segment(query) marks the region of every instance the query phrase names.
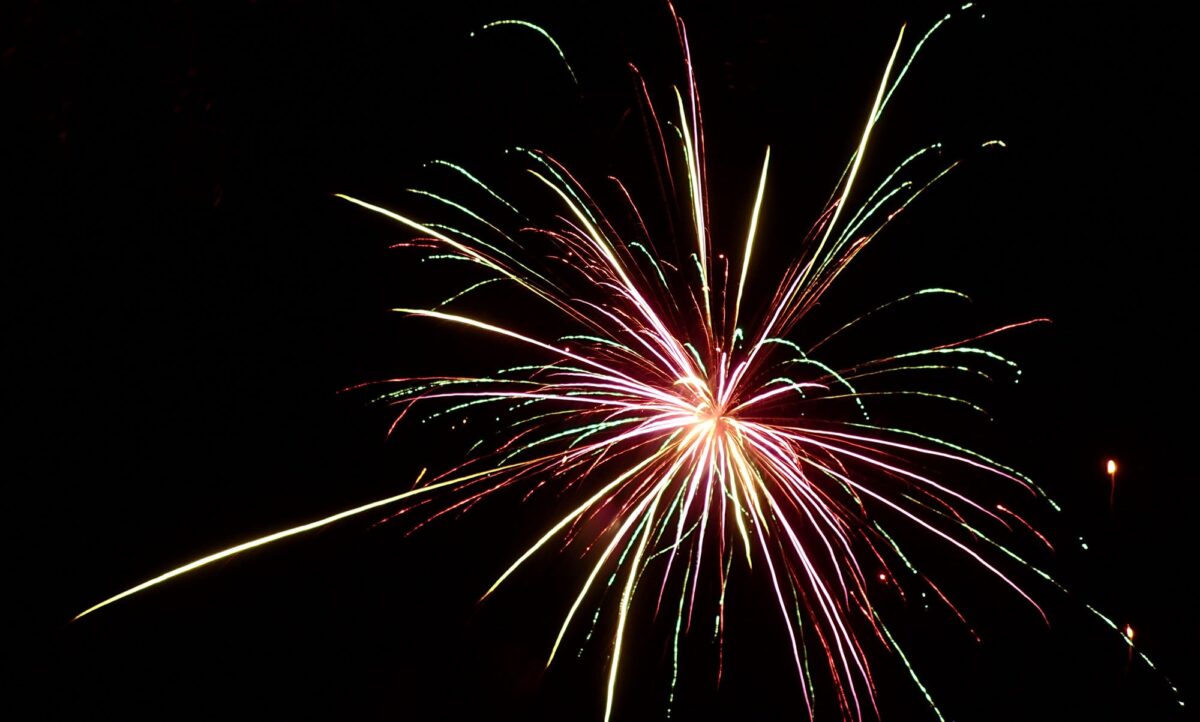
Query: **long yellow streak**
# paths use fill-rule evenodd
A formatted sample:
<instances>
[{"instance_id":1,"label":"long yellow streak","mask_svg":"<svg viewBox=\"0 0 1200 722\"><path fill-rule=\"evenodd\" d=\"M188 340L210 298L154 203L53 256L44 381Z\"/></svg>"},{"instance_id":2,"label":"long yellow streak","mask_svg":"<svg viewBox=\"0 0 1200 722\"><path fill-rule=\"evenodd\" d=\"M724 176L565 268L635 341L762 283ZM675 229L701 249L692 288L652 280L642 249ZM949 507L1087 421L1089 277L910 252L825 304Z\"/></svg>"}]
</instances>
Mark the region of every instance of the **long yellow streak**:
<instances>
[{"instance_id":1,"label":"long yellow streak","mask_svg":"<svg viewBox=\"0 0 1200 722\"><path fill-rule=\"evenodd\" d=\"M623 635L628 615L628 608L638 576L638 569L652 530L657 505L670 482L670 478L664 478L654 495L653 500L646 514L646 522L638 548L632 561L620 604L617 629L614 641L613 656L608 683L604 722L610 722Z\"/></svg>"},{"instance_id":2,"label":"long yellow streak","mask_svg":"<svg viewBox=\"0 0 1200 722\"><path fill-rule=\"evenodd\" d=\"M333 196L342 199L395 220L413 229L442 241L454 248L489 267L502 272L509 277L519 281L520 279L508 273L485 256L465 245L454 240L448 236L413 220L382 207L366 202L344 194L337 193Z\"/></svg>"},{"instance_id":3,"label":"long yellow streak","mask_svg":"<svg viewBox=\"0 0 1200 722\"><path fill-rule=\"evenodd\" d=\"M733 315L733 329L731 333L736 332L742 298L758 222L760 210L763 199L770 157L770 147L768 146L765 153L757 194L750 223L742 269Z\"/></svg>"},{"instance_id":4,"label":"long yellow streak","mask_svg":"<svg viewBox=\"0 0 1200 722\"><path fill-rule=\"evenodd\" d=\"M424 493L504 471L548 460L550 455L494 468L414 489L357 507L305 524L280 531L231 547L188 563L146 581L105 600L83 611L71 620L75 621L115 602L174 578L245 551L322 527L352 516ZM414 483L419 483L426 470L422 469Z\"/></svg>"},{"instance_id":5,"label":"long yellow streak","mask_svg":"<svg viewBox=\"0 0 1200 722\"><path fill-rule=\"evenodd\" d=\"M426 234L443 242L477 262L495 271L551 304L563 307L559 303L525 279L509 270L478 251L432 228L382 207L342 194L338 193L333 196L342 199L397 221L421 233ZM536 278L537 274L530 272ZM509 260L514 260L509 256Z\"/></svg>"},{"instance_id":6,"label":"long yellow streak","mask_svg":"<svg viewBox=\"0 0 1200 722\"><path fill-rule=\"evenodd\" d=\"M512 338L571 358L581 363L601 370L610 375L615 379L628 382L630 390L640 393L667 403L673 403L677 400L664 393L658 392L653 388L629 375L584 356L579 355L528 336L497 326L456 314L449 314L432 310L404 308L394 308L392 311L459 323Z\"/></svg>"},{"instance_id":7,"label":"long yellow streak","mask_svg":"<svg viewBox=\"0 0 1200 722\"><path fill-rule=\"evenodd\" d=\"M459 481L458 479L436 485L412 490L380 500L376 501L309 523L270 534L201 558L146 581L101 602L87 609L74 617L72 621L78 620L88 614L141 591L204 566L239 553L324 526L354 515L392 503L425 491ZM415 483L419 483L425 472L423 468Z\"/></svg>"},{"instance_id":8,"label":"long yellow streak","mask_svg":"<svg viewBox=\"0 0 1200 722\"><path fill-rule=\"evenodd\" d=\"M432 228L382 207L340 193L333 196L380 214L397 221L419 232L444 242L465 255L475 262L495 271L568 315L580 318L579 314L559 299L547 292L540 289L528 280L476 250ZM477 241L493 251L534 278L550 287L554 287L553 283L540 274L536 273L510 255L481 241Z\"/></svg>"},{"instance_id":9,"label":"long yellow streak","mask_svg":"<svg viewBox=\"0 0 1200 722\"><path fill-rule=\"evenodd\" d=\"M698 146L694 142L689 128L681 94L675 89L680 117L680 122L684 140L695 225L696 227L705 315L711 331L712 322L709 298L710 291L708 277L707 240L703 207L703 194L702 181L699 170Z\"/></svg>"},{"instance_id":10,"label":"long yellow streak","mask_svg":"<svg viewBox=\"0 0 1200 722\"><path fill-rule=\"evenodd\" d=\"M809 267L811 269L817 266L821 251L826 244L845 206L864 155L870 135L874 125L878 118L879 110L887 88L888 80L901 44L906 26L902 25L895 45L886 67L872 108L869 116L844 189L824 234L813 256L813 260ZM797 288L803 287L803 282L793 287Z\"/></svg>"},{"instance_id":11,"label":"long yellow streak","mask_svg":"<svg viewBox=\"0 0 1200 722\"><path fill-rule=\"evenodd\" d=\"M878 118L890 74L904 35L905 25L902 25L897 40L882 77L876 98L866 124L843 191L825 232L812 257L801 274L797 276L786 292L781 302L777 304L775 312L767 323L763 326L759 337L753 346L747 358L747 363L741 368L749 368L748 362L755 357L766 339L774 332L775 324L785 312L796 295L801 292L813 270L823 268L824 264L820 263L820 256L845 206L866 149L867 143L874 125ZM740 379L740 374L735 374L735 382Z\"/></svg>"}]
</instances>

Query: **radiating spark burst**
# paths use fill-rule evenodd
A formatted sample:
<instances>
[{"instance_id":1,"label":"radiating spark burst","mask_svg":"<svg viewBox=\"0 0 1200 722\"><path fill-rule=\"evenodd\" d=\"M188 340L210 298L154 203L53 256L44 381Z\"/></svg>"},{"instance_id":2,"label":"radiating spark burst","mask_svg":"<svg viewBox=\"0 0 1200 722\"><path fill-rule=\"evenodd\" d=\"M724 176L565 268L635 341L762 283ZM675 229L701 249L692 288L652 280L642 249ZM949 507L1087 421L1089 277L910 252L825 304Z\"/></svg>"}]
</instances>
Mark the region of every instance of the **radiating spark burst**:
<instances>
[{"instance_id":1,"label":"radiating spark burst","mask_svg":"<svg viewBox=\"0 0 1200 722\"><path fill-rule=\"evenodd\" d=\"M678 672L680 635L713 607L696 593L702 580L715 577L721 593L715 604L716 639L723 640L727 583L735 560L766 573L782 618L809 717L815 714L810 649L821 658L843 717L859 719L877 710L867 640L894 651L939 719L943 716L871 600L873 579L901 590L897 569L928 589L965 623L947 595L917 569L885 525L900 520L970 559L1046 616L1011 574L983 555L986 548L1057 586L1051 577L993 539L988 527L1008 530L1012 519L1049 547L1047 539L1005 505L987 505L924 469L946 463L1004 480L1046 498L1027 477L976 452L927 434L875 422L867 412L874 396L917 396L978 408L960 397L918 388L860 391L876 377L919 378L929 371L990 377L986 365L1017 376L1015 363L975 343L998 332L1046 320L1015 323L953 341L835 369L813 355L833 338L889 307L927 297L964 297L951 289L927 288L882 305L807 348L788 338L847 265L898 213L957 165L955 161L917 181L901 179L942 147L934 143L909 156L855 207L850 206L873 129L922 45L950 15L933 25L896 71L905 31L902 27L885 67L854 153L795 262L783 271L763 314L743 310L769 170L770 150L765 151L738 264L721 252L710 233L704 142L698 93L684 24L674 17L686 67L686 86L674 93L674 121L666 129L636 68L666 178L678 182L694 248L690 264L672 264L660 252L621 181L611 179L637 221L636 233L621 235L586 189L556 160L542 151L519 149L531 175L560 210L554 222L507 233L479 212L433 192L413 191L461 214L464 227L412 218L356 198L339 197L402 223L418 235L405 245L430 250L430 257L466 262L483 269L483 277L433 308L396 311L517 341L543 357L541 364L504 369L489 377L445 376L396 379L383 400L399 407L393 431L413 407L436 405L429 417L495 409L516 419L498 442L477 444L467 461L409 491L226 549L160 575L85 610L79 618L120 599L234 554L352 516L441 490L458 495L435 516L468 506L488 494L523 483L577 498L496 580L483 596L489 596L533 555L550 544L581 546L590 566L548 653L551 663L587 601L618 589L606 684L605 719L612 717L629 621L637 600L654 599L654 613L673 613L672 700ZM445 310L466 295L497 282L514 284L559 312L580 330L550 341L523 327ZM460 165L436 160L429 165L457 173L524 222L518 208ZM531 27L558 45L539 27L517 20L487 24ZM1087 607L1115 630L1116 623Z\"/></svg>"}]
</instances>

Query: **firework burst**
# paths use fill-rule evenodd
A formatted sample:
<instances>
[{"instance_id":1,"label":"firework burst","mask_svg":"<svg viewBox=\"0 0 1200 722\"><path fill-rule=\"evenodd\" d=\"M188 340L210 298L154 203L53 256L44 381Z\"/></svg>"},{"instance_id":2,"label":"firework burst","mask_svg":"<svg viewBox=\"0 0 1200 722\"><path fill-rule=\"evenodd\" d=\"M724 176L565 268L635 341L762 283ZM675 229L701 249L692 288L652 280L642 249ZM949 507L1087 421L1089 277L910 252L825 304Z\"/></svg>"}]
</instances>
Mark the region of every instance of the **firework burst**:
<instances>
[{"instance_id":1,"label":"firework burst","mask_svg":"<svg viewBox=\"0 0 1200 722\"><path fill-rule=\"evenodd\" d=\"M801 245L801 254L772 283L774 292L755 295L752 269L771 151L765 151L744 237L732 246L711 237L702 114L683 23L676 18L687 81L662 108L640 82L662 169L680 198L690 253L670 259L643 220L625 186L611 179L624 206L608 214L565 166L541 150L517 149L557 215L538 225L461 165L436 160L437 167L468 180L497 212L519 222L490 219L487 212L427 191L417 191L447 209L450 221L420 221L363 200L340 197L397 221L416 234L402 245L475 268L480 276L434 309L397 309L405 314L514 341L540 355L536 364L498 370L485 378L453 375L392 379L382 400L397 407L394 431L408 418L483 412L509 422L493 441L481 441L463 463L422 483L410 491L244 543L170 571L85 610L79 617L137 592L229 556L378 508L425 498L437 490L449 499L435 516L463 508L502 488L541 489L573 501L495 581L483 596L490 595L540 549L574 547L588 566L547 658L553 660L589 604L609 610L615 620L607 672L605 720L612 716L630 618L639 607L673 619L673 662L678 665L680 634L715 610L717 639L725 630L724 598L733 565L766 575L785 630L809 716L814 713L812 666L823 668L844 718L875 715L875 686L867 653L869 639L895 652L940 719L940 713L872 603L871 578L896 579L898 571L929 589L959 616L948 597L912 565L890 528L925 535L995 576L1040 613L1037 603L987 552L999 551L1010 566L1033 568L992 539L990 526L1007 530L1014 521L1041 537L1009 508L973 499L961 483L938 480L928 469L949 464L1042 495L1025 476L968 449L914 429L879 424L868 412L874 396L916 395L977 408L967 399L923 387L863 390L876 379L995 374L1016 376L1016 364L977 344L994 333L1045 320L1031 320L837 369L820 360L822 347L833 338L887 307L929 297L963 295L933 287L893 300L805 348L792 333L844 269L898 213L957 165L955 162L921 174L915 170L938 157L938 145L919 149L869 192L861 192L859 174L875 125L921 46L944 21L938 23L903 58L902 29L887 60L855 150L830 200ZM462 297L498 283L515 286L549 306L577 330L560 337L543 338L525 325L458 312ZM770 299L761 312L743 306L749 294ZM720 590L718 599L696 594L704 579ZM637 222L621 231L609 216L616 212Z\"/></svg>"}]
</instances>

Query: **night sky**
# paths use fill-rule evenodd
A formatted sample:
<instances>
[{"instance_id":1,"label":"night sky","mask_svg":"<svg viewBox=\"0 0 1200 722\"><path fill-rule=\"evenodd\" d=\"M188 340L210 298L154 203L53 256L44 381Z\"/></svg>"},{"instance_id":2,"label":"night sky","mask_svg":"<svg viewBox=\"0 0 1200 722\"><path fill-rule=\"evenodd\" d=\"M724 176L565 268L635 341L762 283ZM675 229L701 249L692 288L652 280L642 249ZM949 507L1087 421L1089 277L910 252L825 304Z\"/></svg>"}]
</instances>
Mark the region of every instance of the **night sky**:
<instances>
[{"instance_id":1,"label":"night sky","mask_svg":"<svg viewBox=\"0 0 1200 722\"><path fill-rule=\"evenodd\" d=\"M652 190L642 114L626 63L642 68L664 108L683 67L664 3L591 1L392 3L387 11L336 2L160 3L132 10L121 3L9 3L0 14L6 276L9 280L6 503L8 703L29 703L19 719L600 719L607 635L541 669L584 568L568 555L543 554L484 604L475 603L493 580L546 527L556 497L507 493L410 534L417 516L378 526L370 515L219 564L70 624L70 617L99 600L196 556L403 490L423 466L440 471L461 457L474 429L404 427L387 442L388 413L348 386L407 374L480 371L520 356L512 347L389 312L444 299L456 277L389 246L412 235L331 195L340 191L414 214L430 208L403 189L439 186L423 162L444 157L501 180L519 178L503 150L520 144L550 151L590 187L613 175ZM926 47L878 127L864 172L872 186L911 151L936 140L963 165L898 219L848 271L814 321L824 328L923 286L948 286L971 294L974 329L1045 316L1054 324L1013 332L988 345L1022 363L1023 381L981 394L994 419L962 425L959 438L1034 477L1065 509L1057 515L1011 493L1059 550L1053 556L1019 543L1072 592L1020 577L1051 617L1050 627L1003 583L948 560L931 562L984 641L977 644L952 616L879 594L926 684L950 720L1178 720L1200 705L1195 588L1194 336L1193 199L1195 86L1184 20L1149 2L1120 13L1071 2L1049 11L987 2L957 16ZM899 25L908 20L910 45L953 4L825 3L683 2L703 102L715 235L740 243L765 145L772 145L772 172L760 235L764 276L813 223L854 146ZM716 686L716 651L698 630L683 660L674 718L803 719L805 710L783 631L761 576L743 575L731 599L724 679ZM662 719L671 670L664 625L636 624L616 707L618 720ZM895 659L874 654L883 720L935 719ZM1162 678L1136 661L1084 603L1135 629L1137 640L1193 706L1181 712ZM575 86L551 48L537 34L508 27L469 37L486 21L512 17L538 22L556 36L580 80ZM883 328L864 355L910 343L904 326ZM549 219L558 207L524 187L527 213ZM908 426L937 429L938 408L918 405ZM1112 512L1104 460L1120 462ZM545 324L534 307L514 300L512 312ZM820 718L837 719L827 687ZM998 137L1008 149L978 149Z\"/></svg>"}]
</instances>

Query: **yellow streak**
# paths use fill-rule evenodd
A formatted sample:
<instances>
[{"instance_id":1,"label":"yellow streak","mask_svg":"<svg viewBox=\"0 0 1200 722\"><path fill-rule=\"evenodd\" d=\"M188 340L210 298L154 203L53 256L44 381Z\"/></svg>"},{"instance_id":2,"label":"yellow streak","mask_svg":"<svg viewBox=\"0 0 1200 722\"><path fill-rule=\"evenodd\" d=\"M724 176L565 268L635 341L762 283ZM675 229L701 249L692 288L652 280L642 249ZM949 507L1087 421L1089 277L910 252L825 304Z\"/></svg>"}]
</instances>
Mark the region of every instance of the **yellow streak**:
<instances>
[{"instance_id":1,"label":"yellow streak","mask_svg":"<svg viewBox=\"0 0 1200 722\"><path fill-rule=\"evenodd\" d=\"M703 191L699 169L698 147L693 142L681 95L677 87L675 90L680 117L681 129L684 137L685 151L688 166L689 184L691 190L694 221L696 226L705 314L710 330L712 325L711 311L709 299L710 288L709 287L707 261L707 243L703 205Z\"/></svg>"},{"instance_id":2,"label":"yellow streak","mask_svg":"<svg viewBox=\"0 0 1200 722\"><path fill-rule=\"evenodd\" d=\"M845 188L814 256L810 269L817 265L820 254L832 232L845 206L862 160L864 156L870 134L877 119L892 68L897 55L900 48L906 26L902 25L893 51L885 69L871 112L869 116L849 175L846 182ZM804 284L799 284L795 287L800 287Z\"/></svg>"},{"instance_id":3,"label":"yellow streak","mask_svg":"<svg viewBox=\"0 0 1200 722\"><path fill-rule=\"evenodd\" d=\"M376 501L309 523L267 535L201 558L146 581L101 602L87 609L74 617L73 621L115 602L163 582L225 558L275 541L318 528L351 516L395 502L425 491L459 481L457 480L412 490L384 499ZM419 483L426 470L422 469L415 483Z\"/></svg>"},{"instance_id":4,"label":"yellow streak","mask_svg":"<svg viewBox=\"0 0 1200 722\"><path fill-rule=\"evenodd\" d=\"M519 340L532 345L566 356L582 363L599 369L610 374L615 378L622 379L639 388L647 391L648 395L654 396L652 389L629 375L585 357L575 354L564 348L560 348L519 333L475 319L455 314L449 314L432 310L404 308L394 308L392 311L459 323Z\"/></svg>"},{"instance_id":5,"label":"yellow streak","mask_svg":"<svg viewBox=\"0 0 1200 722\"><path fill-rule=\"evenodd\" d=\"M781 302L776 305L775 312L763 327L758 338L741 368L749 368L748 362L756 356L766 339L771 335L778 320L788 309L790 304L805 285L814 269L819 269L824 266L820 262L821 254L845 206L864 154L870 134L878 117L890 74L904 35L905 26L902 25L895 45L884 72L874 103L863 132L858 149L853 157L853 161L842 193L825 232L812 257L805 267L804 271L796 277L786 292ZM739 372L732 383L736 383L740 378Z\"/></svg>"},{"instance_id":6,"label":"yellow streak","mask_svg":"<svg viewBox=\"0 0 1200 722\"><path fill-rule=\"evenodd\" d=\"M231 547L188 563L146 581L105 600L85 610L74 617L72 622L115 602L159 584L225 558L292 536L316 529L355 515L424 493L499 472L549 460L550 455L489 469L411 490L357 507L305 524L280 531ZM419 483L426 470L422 469L414 484Z\"/></svg>"},{"instance_id":7,"label":"yellow streak","mask_svg":"<svg viewBox=\"0 0 1200 722\"><path fill-rule=\"evenodd\" d=\"M452 239L448 236L424 225L380 206L374 205L347 195L338 193L333 196L350 202L400 222L419 232L429 235L448 244L452 247L485 265L501 272L514 280L521 281L518 277L513 276L481 254L473 249Z\"/></svg>"},{"instance_id":8,"label":"yellow streak","mask_svg":"<svg viewBox=\"0 0 1200 722\"><path fill-rule=\"evenodd\" d=\"M617 629L614 642L613 657L609 676L604 721L610 722L615 686L618 670L623 635L628 615L628 609L638 575L641 559L644 554L652 530L655 512L663 493L669 484L671 478L667 477L660 483L646 516L646 522L640 543L631 564L620 603Z\"/></svg>"},{"instance_id":9,"label":"yellow streak","mask_svg":"<svg viewBox=\"0 0 1200 722\"><path fill-rule=\"evenodd\" d=\"M761 205L763 199L770 157L770 147L768 146L765 153L757 194L749 228L741 275L735 305L733 317L733 329L731 333L736 332L742 298L758 222Z\"/></svg>"}]
</instances>

